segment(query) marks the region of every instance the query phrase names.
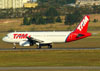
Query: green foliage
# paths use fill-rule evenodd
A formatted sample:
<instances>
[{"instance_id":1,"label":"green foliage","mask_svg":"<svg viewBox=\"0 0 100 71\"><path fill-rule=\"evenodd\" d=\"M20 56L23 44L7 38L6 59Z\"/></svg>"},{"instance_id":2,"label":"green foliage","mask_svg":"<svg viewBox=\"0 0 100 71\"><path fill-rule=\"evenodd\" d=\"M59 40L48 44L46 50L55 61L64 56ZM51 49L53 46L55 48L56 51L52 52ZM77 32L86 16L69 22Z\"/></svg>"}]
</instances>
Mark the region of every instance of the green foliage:
<instances>
[{"instance_id":1,"label":"green foliage","mask_svg":"<svg viewBox=\"0 0 100 71\"><path fill-rule=\"evenodd\" d=\"M75 17L71 14L68 14L65 18L65 25L72 25L76 22L73 21L75 21Z\"/></svg>"},{"instance_id":2,"label":"green foliage","mask_svg":"<svg viewBox=\"0 0 100 71\"><path fill-rule=\"evenodd\" d=\"M55 9L57 8L51 7L46 11L45 15L48 17L55 17L59 15L57 10Z\"/></svg>"},{"instance_id":3,"label":"green foliage","mask_svg":"<svg viewBox=\"0 0 100 71\"><path fill-rule=\"evenodd\" d=\"M98 19L94 19L93 21L94 23L98 22Z\"/></svg>"},{"instance_id":4,"label":"green foliage","mask_svg":"<svg viewBox=\"0 0 100 71\"><path fill-rule=\"evenodd\" d=\"M43 2L48 2L48 0L38 0L38 2L45 3Z\"/></svg>"},{"instance_id":5,"label":"green foliage","mask_svg":"<svg viewBox=\"0 0 100 71\"><path fill-rule=\"evenodd\" d=\"M14 8L6 9L0 9L0 16L1 20L3 18L16 18L31 17L35 17L33 16L37 13L41 13L43 17L44 16L53 16L51 17L55 16L53 17L58 16L60 15L58 14L62 15L65 15L71 13L72 13L77 10L81 11L82 14L96 14L94 13L99 14L100 14L100 5L98 5L98 6L94 4L93 6L88 6L88 5L80 7L72 7L67 5L67 4L74 3L77 1L75 0L38 0L39 6L35 8L22 8L12 9Z\"/></svg>"},{"instance_id":6,"label":"green foliage","mask_svg":"<svg viewBox=\"0 0 100 71\"><path fill-rule=\"evenodd\" d=\"M77 1L75 0L38 0L38 2L43 3L47 2L51 4L51 3L54 4L56 4L54 3L62 5L66 4L75 3Z\"/></svg>"},{"instance_id":7,"label":"green foliage","mask_svg":"<svg viewBox=\"0 0 100 71\"><path fill-rule=\"evenodd\" d=\"M31 23L29 24L38 24L36 25L42 24L46 24L46 22L44 18L42 17L44 16L40 16L42 15L38 13L33 17L31 17L29 22Z\"/></svg>"},{"instance_id":8,"label":"green foliage","mask_svg":"<svg viewBox=\"0 0 100 71\"><path fill-rule=\"evenodd\" d=\"M42 16L38 16L36 19L36 23L37 25L41 24L45 24L46 23L43 17Z\"/></svg>"},{"instance_id":9,"label":"green foliage","mask_svg":"<svg viewBox=\"0 0 100 71\"><path fill-rule=\"evenodd\" d=\"M92 13L94 14L99 13L100 15L100 4L99 6L94 4L92 7L92 11L93 9Z\"/></svg>"},{"instance_id":10,"label":"green foliage","mask_svg":"<svg viewBox=\"0 0 100 71\"><path fill-rule=\"evenodd\" d=\"M74 17L76 17L75 23L76 23L80 22L83 17L81 12L79 11L81 10L76 10L72 13Z\"/></svg>"},{"instance_id":11,"label":"green foliage","mask_svg":"<svg viewBox=\"0 0 100 71\"><path fill-rule=\"evenodd\" d=\"M54 23L55 22L55 18L53 17L48 17L44 20L46 20L46 23Z\"/></svg>"},{"instance_id":12,"label":"green foliage","mask_svg":"<svg viewBox=\"0 0 100 71\"><path fill-rule=\"evenodd\" d=\"M81 18L82 18L82 14L80 12L76 11L75 12L71 14L67 14L67 16L65 18L65 25L72 25L76 23L80 22Z\"/></svg>"},{"instance_id":13,"label":"green foliage","mask_svg":"<svg viewBox=\"0 0 100 71\"><path fill-rule=\"evenodd\" d=\"M56 20L56 22L60 22L61 24L62 21L59 15Z\"/></svg>"},{"instance_id":14,"label":"green foliage","mask_svg":"<svg viewBox=\"0 0 100 71\"><path fill-rule=\"evenodd\" d=\"M76 0L66 0L67 4L74 3L76 3Z\"/></svg>"},{"instance_id":15,"label":"green foliage","mask_svg":"<svg viewBox=\"0 0 100 71\"><path fill-rule=\"evenodd\" d=\"M9 32L14 32L14 28L13 30L12 28L7 31Z\"/></svg>"},{"instance_id":16,"label":"green foliage","mask_svg":"<svg viewBox=\"0 0 100 71\"><path fill-rule=\"evenodd\" d=\"M45 13L46 19L46 23L54 23L55 21L55 17L58 16L59 16L59 14L55 7L50 7Z\"/></svg>"},{"instance_id":17,"label":"green foliage","mask_svg":"<svg viewBox=\"0 0 100 71\"><path fill-rule=\"evenodd\" d=\"M27 17L24 17L23 21L23 25L30 25L30 23Z\"/></svg>"},{"instance_id":18,"label":"green foliage","mask_svg":"<svg viewBox=\"0 0 100 71\"><path fill-rule=\"evenodd\" d=\"M31 17L29 21L31 25L32 24L36 24L36 18L35 17Z\"/></svg>"}]
</instances>

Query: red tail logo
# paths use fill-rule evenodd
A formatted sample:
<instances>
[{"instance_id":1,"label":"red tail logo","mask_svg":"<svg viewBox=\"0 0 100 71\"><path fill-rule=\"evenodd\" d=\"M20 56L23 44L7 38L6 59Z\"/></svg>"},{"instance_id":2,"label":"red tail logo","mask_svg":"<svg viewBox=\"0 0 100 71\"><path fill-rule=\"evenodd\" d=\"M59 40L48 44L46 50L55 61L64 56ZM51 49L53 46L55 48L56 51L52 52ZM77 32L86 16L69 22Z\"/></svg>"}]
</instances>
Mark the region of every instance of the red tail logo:
<instances>
[{"instance_id":1,"label":"red tail logo","mask_svg":"<svg viewBox=\"0 0 100 71\"><path fill-rule=\"evenodd\" d=\"M71 32L67 38L66 42L69 42L77 40L88 37L89 36L91 36L91 33L87 33L88 26L90 17L89 16L85 16L81 22L75 30L76 31Z\"/></svg>"},{"instance_id":2,"label":"red tail logo","mask_svg":"<svg viewBox=\"0 0 100 71\"><path fill-rule=\"evenodd\" d=\"M88 25L90 17L89 16L85 16L83 19L74 32L76 32L81 33L79 32L83 33L86 33L88 28Z\"/></svg>"}]
</instances>

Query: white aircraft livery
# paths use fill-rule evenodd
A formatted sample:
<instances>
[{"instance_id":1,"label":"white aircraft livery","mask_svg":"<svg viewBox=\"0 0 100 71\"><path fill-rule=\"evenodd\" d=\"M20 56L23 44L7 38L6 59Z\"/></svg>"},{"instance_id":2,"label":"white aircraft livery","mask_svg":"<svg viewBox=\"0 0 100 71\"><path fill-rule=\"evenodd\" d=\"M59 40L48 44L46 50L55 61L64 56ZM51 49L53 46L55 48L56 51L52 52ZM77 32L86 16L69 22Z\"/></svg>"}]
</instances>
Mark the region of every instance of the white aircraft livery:
<instances>
[{"instance_id":1,"label":"white aircraft livery","mask_svg":"<svg viewBox=\"0 0 100 71\"><path fill-rule=\"evenodd\" d=\"M50 32L52 31L45 32L47 31L41 32L13 32L6 35L2 40L6 42L16 44L17 43L21 46L33 46L35 44L39 46L37 48L41 49L40 48L43 46L48 46L48 48L52 48L52 43L65 43L70 42L81 39L85 38L92 35L90 34L92 33L88 33L87 31L90 17L87 15L86 15L78 26L74 31L54 31ZM16 48L15 45L14 48Z\"/></svg>"}]
</instances>

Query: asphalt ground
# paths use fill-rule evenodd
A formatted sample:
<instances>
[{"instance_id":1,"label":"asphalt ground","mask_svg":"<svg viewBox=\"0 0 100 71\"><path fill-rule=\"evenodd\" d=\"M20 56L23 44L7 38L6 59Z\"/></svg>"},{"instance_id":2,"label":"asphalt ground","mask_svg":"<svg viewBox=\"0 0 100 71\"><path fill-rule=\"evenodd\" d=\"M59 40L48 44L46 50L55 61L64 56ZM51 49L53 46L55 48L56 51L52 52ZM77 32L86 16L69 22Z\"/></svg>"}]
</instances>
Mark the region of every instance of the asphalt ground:
<instances>
[{"instance_id":1,"label":"asphalt ground","mask_svg":"<svg viewBox=\"0 0 100 71\"><path fill-rule=\"evenodd\" d=\"M65 69L72 70L77 70L75 69L80 70L100 70L100 67L96 66L80 66L72 67L74 66L70 67L0 67L0 70L57 70L55 69L63 70L67 70Z\"/></svg>"},{"instance_id":2,"label":"asphalt ground","mask_svg":"<svg viewBox=\"0 0 100 71\"><path fill-rule=\"evenodd\" d=\"M94 47L90 48L51 48L53 49L45 48L38 49L36 48L15 48L17 49L9 48L0 48L0 51L18 51L23 50L24 51L37 50L100 50L100 48L98 47Z\"/></svg>"}]
</instances>

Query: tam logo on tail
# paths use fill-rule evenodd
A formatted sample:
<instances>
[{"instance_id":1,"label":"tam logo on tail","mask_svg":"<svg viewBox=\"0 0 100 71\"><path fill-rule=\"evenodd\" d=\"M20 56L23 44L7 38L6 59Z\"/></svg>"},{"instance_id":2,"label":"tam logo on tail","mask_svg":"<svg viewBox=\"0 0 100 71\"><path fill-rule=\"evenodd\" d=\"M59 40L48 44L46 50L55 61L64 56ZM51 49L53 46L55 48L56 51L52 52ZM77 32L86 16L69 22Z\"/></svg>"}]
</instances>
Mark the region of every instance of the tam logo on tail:
<instances>
[{"instance_id":1,"label":"tam logo on tail","mask_svg":"<svg viewBox=\"0 0 100 71\"><path fill-rule=\"evenodd\" d=\"M87 17L87 15L84 20L83 18L83 20L80 24L77 29L81 31L82 31L83 28L89 20Z\"/></svg>"},{"instance_id":2,"label":"tam logo on tail","mask_svg":"<svg viewBox=\"0 0 100 71\"><path fill-rule=\"evenodd\" d=\"M88 28L89 21L90 17L89 16L85 16L83 19L74 32L76 32L81 33L79 32L83 33L86 33Z\"/></svg>"},{"instance_id":3,"label":"tam logo on tail","mask_svg":"<svg viewBox=\"0 0 100 71\"><path fill-rule=\"evenodd\" d=\"M86 15L76 29L72 32L71 32L67 38L66 42L69 42L81 39L85 38L92 35L90 34L92 33L88 33L87 31L90 17L87 15Z\"/></svg>"}]
</instances>

